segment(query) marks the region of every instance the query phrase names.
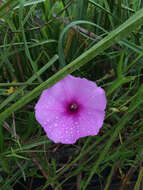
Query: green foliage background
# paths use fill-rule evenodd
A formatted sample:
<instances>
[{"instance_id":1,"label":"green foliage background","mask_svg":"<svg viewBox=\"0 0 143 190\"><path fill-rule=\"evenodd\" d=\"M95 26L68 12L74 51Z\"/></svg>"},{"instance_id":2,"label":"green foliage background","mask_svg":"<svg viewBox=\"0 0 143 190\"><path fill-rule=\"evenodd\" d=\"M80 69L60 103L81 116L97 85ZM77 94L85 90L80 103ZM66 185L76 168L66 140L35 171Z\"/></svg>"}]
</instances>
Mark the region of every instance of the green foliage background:
<instances>
[{"instance_id":1,"label":"green foliage background","mask_svg":"<svg viewBox=\"0 0 143 190\"><path fill-rule=\"evenodd\" d=\"M32 1L22 0L4 0L0 2L0 190L12 190L18 188L29 190L68 189L70 188L80 190L101 189L108 190L117 189L121 190L130 188L136 190L143 189L143 104L143 8L143 4L142 0L78 0L36 0ZM36 122L34 114L34 106L43 90L51 86L70 73L94 81L105 89L108 101L105 122L98 136L82 138L74 145L69 145L55 144L46 137L40 125ZM35 187L34 185L39 178L40 184Z\"/></svg>"}]
</instances>

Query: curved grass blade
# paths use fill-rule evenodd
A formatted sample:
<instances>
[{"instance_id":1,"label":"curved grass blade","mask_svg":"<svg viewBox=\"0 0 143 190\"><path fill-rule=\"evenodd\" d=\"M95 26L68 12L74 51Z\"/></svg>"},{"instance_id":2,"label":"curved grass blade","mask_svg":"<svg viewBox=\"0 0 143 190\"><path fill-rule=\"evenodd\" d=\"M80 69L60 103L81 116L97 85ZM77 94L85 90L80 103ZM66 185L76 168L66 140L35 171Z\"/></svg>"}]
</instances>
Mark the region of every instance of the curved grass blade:
<instances>
[{"instance_id":1,"label":"curved grass blade","mask_svg":"<svg viewBox=\"0 0 143 190\"><path fill-rule=\"evenodd\" d=\"M0 104L0 109L1 109L13 100L16 98L14 97L18 97L16 96L22 92L20 91L23 91L26 87L28 85L23 85L23 86L19 88L5 100ZM51 66L58 58L58 57L56 54L51 60L38 71L37 74L39 76ZM38 76L34 75L32 77L27 80L27 84L31 84L31 83L38 78L36 77Z\"/></svg>"},{"instance_id":2,"label":"curved grass blade","mask_svg":"<svg viewBox=\"0 0 143 190\"><path fill-rule=\"evenodd\" d=\"M66 64L64 57L64 51L62 43L63 45L63 42L64 36L67 31L72 27L76 25L83 24L88 24L96 27L100 29L106 33L107 35L108 31L107 31L98 25L88 21L82 20L78 20L80 21L75 21L66 26L62 32L59 39L58 46L59 62L60 60L61 67L64 67Z\"/></svg>"},{"instance_id":3,"label":"curved grass blade","mask_svg":"<svg viewBox=\"0 0 143 190\"><path fill-rule=\"evenodd\" d=\"M86 63L88 62L98 55L111 46L116 42L126 36L127 36L139 26L143 24L142 19L143 21L143 8L138 11L131 17L116 29L108 34L108 35L92 47L77 58L68 65L63 68L63 69L59 71L54 75L37 87L23 97L18 101L3 112L0 115L0 120L4 120L6 118L13 112L24 106L26 104L32 100L36 97L40 95L41 92L45 89L50 87L60 80L60 79L64 78L67 74L71 73L82 66Z\"/></svg>"},{"instance_id":4,"label":"curved grass blade","mask_svg":"<svg viewBox=\"0 0 143 190\"><path fill-rule=\"evenodd\" d=\"M14 0L8 0L8 1L0 6L0 17L2 17L6 14L8 14L8 13L12 8L18 4L18 1Z\"/></svg>"},{"instance_id":5,"label":"curved grass blade","mask_svg":"<svg viewBox=\"0 0 143 190\"><path fill-rule=\"evenodd\" d=\"M143 102L143 100L141 99L142 101L138 101L138 99L140 99L143 95L143 85L142 85L136 94L135 98L134 102L133 100L134 104L131 104L127 113L121 118L121 122L116 125L114 133L112 134L111 135L110 139L108 140L105 146L105 147L99 157L90 173L90 174L84 186L83 190L85 190L88 185L90 182L93 176L97 170L99 166L103 160L105 156L109 150L111 146L119 132L125 125L134 115L136 113L135 110L138 106L142 104Z\"/></svg>"}]
</instances>

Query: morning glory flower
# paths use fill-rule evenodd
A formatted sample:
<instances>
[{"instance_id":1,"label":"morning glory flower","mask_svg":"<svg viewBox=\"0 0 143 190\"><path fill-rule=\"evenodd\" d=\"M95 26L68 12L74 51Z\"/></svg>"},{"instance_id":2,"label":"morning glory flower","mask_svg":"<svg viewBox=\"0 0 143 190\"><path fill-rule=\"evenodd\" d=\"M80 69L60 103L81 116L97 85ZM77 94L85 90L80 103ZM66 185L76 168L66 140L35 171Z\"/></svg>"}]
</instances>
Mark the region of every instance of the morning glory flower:
<instances>
[{"instance_id":1,"label":"morning glory flower","mask_svg":"<svg viewBox=\"0 0 143 190\"><path fill-rule=\"evenodd\" d=\"M69 144L73 144L80 138L87 136L92 136L97 135L99 131L103 124L105 114L106 100L105 92L102 88L97 86L95 82L90 81L84 78L75 77L68 75L50 88L43 91L38 102L35 107L35 112L36 120L40 123L44 130L48 138L57 143Z\"/></svg>"}]
</instances>

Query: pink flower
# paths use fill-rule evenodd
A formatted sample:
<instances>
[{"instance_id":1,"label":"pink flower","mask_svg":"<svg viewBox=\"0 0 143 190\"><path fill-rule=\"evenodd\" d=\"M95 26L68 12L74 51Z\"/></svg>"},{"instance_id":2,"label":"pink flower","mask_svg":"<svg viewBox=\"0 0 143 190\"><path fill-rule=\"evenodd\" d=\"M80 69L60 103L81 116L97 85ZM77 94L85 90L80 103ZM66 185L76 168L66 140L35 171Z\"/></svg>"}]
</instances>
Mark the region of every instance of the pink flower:
<instances>
[{"instance_id":1,"label":"pink flower","mask_svg":"<svg viewBox=\"0 0 143 190\"><path fill-rule=\"evenodd\" d=\"M100 128L102 127L105 113L104 112L106 105L106 99L104 90L96 85L97 84L84 78L79 78L69 75L63 79L50 88L43 91L39 100L35 107L35 113L37 121L40 123L46 133L47 136L56 143L71 144L75 143L77 139L87 136L93 136L98 134Z\"/></svg>"}]
</instances>

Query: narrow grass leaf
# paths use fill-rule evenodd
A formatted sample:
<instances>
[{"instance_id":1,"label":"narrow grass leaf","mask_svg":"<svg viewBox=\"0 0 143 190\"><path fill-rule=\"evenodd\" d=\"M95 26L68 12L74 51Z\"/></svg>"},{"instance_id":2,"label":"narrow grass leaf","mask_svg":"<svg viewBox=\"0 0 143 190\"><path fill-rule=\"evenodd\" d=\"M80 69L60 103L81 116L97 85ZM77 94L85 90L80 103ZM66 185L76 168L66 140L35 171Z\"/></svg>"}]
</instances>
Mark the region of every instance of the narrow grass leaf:
<instances>
[{"instance_id":1,"label":"narrow grass leaf","mask_svg":"<svg viewBox=\"0 0 143 190\"><path fill-rule=\"evenodd\" d=\"M143 177L143 167L140 168L142 169L140 169L138 177L135 185L134 190L140 190L141 185Z\"/></svg>"},{"instance_id":2,"label":"narrow grass leaf","mask_svg":"<svg viewBox=\"0 0 143 190\"><path fill-rule=\"evenodd\" d=\"M103 161L105 156L109 150L116 137L120 131L125 125L135 114L136 113L135 110L142 102L143 104L143 101L141 102L136 101L142 96L143 96L143 84L136 94L134 106L131 106L127 113L122 117L120 123L119 123L115 126L115 130L113 134L112 134L110 138L107 142L104 149L103 150L99 157L90 173L90 174L84 186L83 190L85 190L88 185L90 182L93 176L97 170L99 166L102 162Z\"/></svg>"},{"instance_id":3,"label":"narrow grass leaf","mask_svg":"<svg viewBox=\"0 0 143 190\"><path fill-rule=\"evenodd\" d=\"M143 24L142 19L143 21L143 8L142 8L126 21L116 29L108 34L108 35L99 42L96 44L91 48L81 55L76 59L66 66L65 67L39 86L37 87L29 93L27 94L14 104L11 106L6 110L0 114L0 120L4 120L7 117L13 112L17 110L32 100L39 95L45 89L50 87L60 80L60 79L64 78L67 74L71 73L82 66L86 63L93 59L93 58L101 53L106 49L108 48L120 39L128 35L137 27Z\"/></svg>"},{"instance_id":4,"label":"narrow grass leaf","mask_svg":"<svg viewBox=\"0 0 143 190\"><path fill-rule=\"evenodd\" d=\"M32 77L28 79L26 83L28 84L26 85L24 85L15 91L5 100L0 104L0 109L1 109L16 98L17 95L21 93L21 91L22 91L30 84L35 80L38 78L36 77L38 76L34 75ZM37 75L40 75L44 72L53 64L58 60L58 56L56 55L52 58L51 59L51 60L40 69L37 73Z\"/></svg>"}]
</instances>

